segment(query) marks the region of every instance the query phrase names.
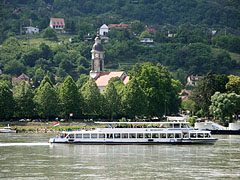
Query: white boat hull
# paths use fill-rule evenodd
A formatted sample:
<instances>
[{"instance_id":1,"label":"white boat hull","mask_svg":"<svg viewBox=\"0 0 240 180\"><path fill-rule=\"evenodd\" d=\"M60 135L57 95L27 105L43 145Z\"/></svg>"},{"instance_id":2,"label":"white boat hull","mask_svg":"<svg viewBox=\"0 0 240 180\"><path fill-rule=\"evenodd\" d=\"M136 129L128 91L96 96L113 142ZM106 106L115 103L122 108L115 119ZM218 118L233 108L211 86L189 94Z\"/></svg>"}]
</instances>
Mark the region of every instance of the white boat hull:
<instances>
[{"instance_id":1,"label":"white boat hull","mask_svg":"<svg viewBox=\"0 0 240 180\"><path fill-rule=\"evenodd\" d=\"M86 139L88 140L80 139L82 140L75 139L57 138L50 138L49 143L65 143L89 145L99 144L110 145L115 145L134 144L145 145L150 144L148 145L159 144L213 144L218 140L214 138L208 139L171 139L161 140L153 139L135 140L103 140L105 139L101 140L95 139L97 140Z\"/></svg>"}]
</instances>

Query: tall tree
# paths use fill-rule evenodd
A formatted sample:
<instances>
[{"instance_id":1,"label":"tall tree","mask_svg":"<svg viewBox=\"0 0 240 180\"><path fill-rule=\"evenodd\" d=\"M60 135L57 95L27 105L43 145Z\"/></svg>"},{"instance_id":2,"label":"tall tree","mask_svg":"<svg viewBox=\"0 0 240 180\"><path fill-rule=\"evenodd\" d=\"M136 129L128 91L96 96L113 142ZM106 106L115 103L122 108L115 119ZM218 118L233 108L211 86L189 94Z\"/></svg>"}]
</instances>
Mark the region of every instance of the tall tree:
<instances>
[{"instance_id":1,"label":"tall tree","mask_svg":"<svg viewBox=\"0 0 240 180\"><path fill-rule=\"evenodd\" d=\"M29 117L27 118L32 118L35 114L34 109L35 111L35 104L33 100L34 95L32 90L29 84L24 81L21 81L16 87L14 92L15 108L15 113L14 111L15 117L20 118L24 118Z\"/></svg>"},{"instance_id":2,"label":"tall tree","mask_svg":"<svg viewBox=\"0 0 240 180\"><path fill-rule=\"evenodd\" d=\"M37 104L37 111L39 116L45 118L53 118L57 116L59 108L58 107L58 97L56 91L49 82L46 82L38 91L35 97L35 100Z\"/></svg>"},{"instance_id":3,"label":"tall tree","mask_svg":"<svg viewBox=\"0 0 240 180\"><path fill-rule=\"evenodd\" d=\"M144 93L140 86L135 78L133 78L125 85L124 90L124 91L122 99L122 106L124 113L125 114L131 118L135 118L135 116L141 116L145 115L147 108L146 106L147 102L147 98Z\"/></svg>"},{"instance_id":4,"label":"tall tree","mask_svg":"<svg viewBox=\"0 0 240 180\"><path fill-rule=\"evenodd\" d=\"M13 114L14 110L14 103L13 94L6 82L2 81L0 81L0 119L11 118Z\"/></svg>"},{"instance_id":5,"label":"tall tree","mask_svg":"<svg viewBox=\"0 0 240 180\"><path fill-rule=\"evenodd\" d=\"M62 113L67 119L71 113L75 116L73 117L80 117L80 116L82 113L82 106L83 100L82 102L82 97L74 81L71 76L68 76L65 80L62 86L61 85L59 96Z\"/></svg>"},{"instance_id":6,"label":"tall tree","mask_svg":"<svg viewBox=\"0 0 240 180\"><path fill-rule=\"evenodd\" d=\"M104 95L106 102L106 110L108 114L111 118L112 119L121 113L121 100L114 85L114 82L110 81L106 87L105 92L104 90Z\"/></svg>"},{"instance_id":7,"label":"tall tree","mask_svg":"<svg viewBox=\"0 0 240 180\"><path fill-rule=\"evenodd\" d=\"M85 83L81 89L81 90L85 104L83 108L83 113L92 117L98 116L102 114L102 107L104 100L104 99L99 89L96 84L94 79L90 79L87 83Z\"/></svg>"}]
</instances>

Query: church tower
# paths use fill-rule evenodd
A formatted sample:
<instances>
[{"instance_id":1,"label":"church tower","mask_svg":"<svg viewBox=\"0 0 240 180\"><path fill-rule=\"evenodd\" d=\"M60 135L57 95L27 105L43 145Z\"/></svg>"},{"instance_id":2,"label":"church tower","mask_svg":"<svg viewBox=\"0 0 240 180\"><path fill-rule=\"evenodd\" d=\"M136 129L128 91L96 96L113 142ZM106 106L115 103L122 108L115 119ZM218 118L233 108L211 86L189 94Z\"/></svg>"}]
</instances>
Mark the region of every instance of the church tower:
<instances>
[{"instance_id":1,"label":"church tower","mask_svg":"<svg viewBox=\"0 0 240 180\"><path fill-rule=\"evenodd\" d=\"M103 46L102 46L100 38L97 36L95 39L95 44L93 46L91 51L92 55L91 65L90 78L96 78L100 73L104 71L104 53Z\"/></svg>"}]
</instances>

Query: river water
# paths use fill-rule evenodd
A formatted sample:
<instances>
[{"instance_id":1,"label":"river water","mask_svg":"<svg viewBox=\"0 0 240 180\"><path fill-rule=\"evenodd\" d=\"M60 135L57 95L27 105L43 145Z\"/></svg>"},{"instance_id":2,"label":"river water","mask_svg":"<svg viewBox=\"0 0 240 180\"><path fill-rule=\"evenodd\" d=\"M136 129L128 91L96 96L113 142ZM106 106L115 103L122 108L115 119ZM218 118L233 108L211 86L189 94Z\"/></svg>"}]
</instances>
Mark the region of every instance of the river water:
<instances>
[{"instance_id":1,"label":"river water","mask_svg":"<svg viewBox=\"0 0 240 180\"><path fill-rule=\"evenodd\" d=\"M105 180L134 179L138 180L153 179L180 179L184 180L191 179L232 179L240 180L240 136L228 135L222 135L214 136L219 139L215 145L84 145L60 144L48 145L48 139L54 134L0 134L0 179L37 179L41 180L48 179L68 179Z\"/></svg>"}]
</instances>

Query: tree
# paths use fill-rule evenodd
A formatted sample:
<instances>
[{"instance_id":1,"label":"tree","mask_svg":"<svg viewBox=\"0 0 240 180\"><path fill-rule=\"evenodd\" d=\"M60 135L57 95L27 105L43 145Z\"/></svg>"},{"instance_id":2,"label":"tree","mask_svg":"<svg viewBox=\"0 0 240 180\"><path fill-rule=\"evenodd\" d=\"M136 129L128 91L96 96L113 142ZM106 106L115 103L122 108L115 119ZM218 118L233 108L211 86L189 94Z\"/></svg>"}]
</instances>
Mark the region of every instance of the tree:
<instances>
[{"instance_id":1,"label":"tree","mask_svg":"<svg viewBox=\"0 0 240 180\"><path fill-rule=\"evenodd\" d=\"M14 103L13 94L6 82L0 81L0 119L5 119L5 118L7 119L12 117L14 110Z\"/></svg>"},{"instance_id":2,"label":"tree","mask_svg":"<svg viewBox=\"0 0 240 180\"><path fill-rule=\"evenodd\" d=\"M147 98L144 93L140 86L135 78L133 78L125 85L122 100L122 107L124 112L128 117L133 118L145 115L147 108L146 106L147 102Z\"/></svg>"},{"instance_id":3,"label":"tree","mask_svg":"<svg viewBox=\"0 0 240 180\"><path fill-rule=\"evenodd\" d=\"M121 110L121 100L114 85L114 82L110 81L106 87L105 92L104 90L104 95L106 102L106 109L107 113L111 118L112 119L118 115L120 114Z\"/></svg>"},{"instance_id":4,"label":"tree","mask_svg":"<svg viewBox=\"0 0 240 180\"><path fill-rule=\"evenodd\" d=\"M190 99L194 101L196 106L196 110L202 110L202 111L204 114L201 115L209 116L209 107L211 104L211 97L217 90L218 92L218 86L222 91L222 85L218 85L216 76L211 73L206 74L208 75L202 77L198 82L191 94L190 97ZM223 83L225 82L221 82L219 79L219 82Z\"/></svg>"},{"instance_id":5,"label":"tree","mask_svg":"<svg viewBox=\"0 0 240 180\"><path fill-rule=\"evenodd\" d=\"M82 106L83 102L82 97L74 81L71 76L68 76L65 80L63 84L60 88L59 98L62 112L62 115L67 118L68 118L71 113L75 116L73 117L80 117L80 116L82 113Z\"/></svg>"},{"instance_id":6,"label":"tree","mask_svg":"<svg viewBox=\"0 0 240 180\"><path fill-rule=\"evenodd\" d=\"M47 118L47 119L56 117L58 113L58 98L57 94L55 90L50 83L46 81L46 82L40 85L42 87L40 88L39 88L35 97L35 99L37 106L37 112L40 117Z\"/></svg>"},{"instance_id":7,"label":"tree","mask_svg":"<svg viewBox=\"0 0 240 180\"><path fill-rule=\"evenodd\" d=\"M15 117L20 118L24 118L29 117L27 118L32 118L35 114L34 115L35 105L33 99L34 95L32 90L29 84L24 81L21 81L15 88L14 94L15 110L14 115L15 113Z\"/></svg>"},{"instance_id":8,"label":"tree","mask_svg":"<svg viewBox=\"0 0 240 180\"><path fill-rule=\"evenodd\" d=\"M211 106L209 107L211 114L217 117L217 118L221 118L224 122L226 116L228 116L230 118L230 122L232 122L232 115L238 111L240 110L239 106L240 104L240 95L238 95L235 93L224 93L216 92L211 98Z\"/></svg>"},{"instance_id":9,"label":"tree","mask_svg":"<svg viewBox=\"0 0 240 180\"><path fill-rule=\"evenodd\" d=\"M92 116L92 119L94 116L98 116L102 114L102 106L104 102L104 99L99 89L96 84L94 79L91 78L87 83L85 83L81 89L81 90L85 104L83 108L83 113L86 115Z\"/></svg>"},{"instance_id":10,"label":"tree","mask_svg":"<svg viewBox=\"0 0 240 180\"><path fill-rule=\"evenodd\" d=\"M5 73L17 76L24 72L25 70L25 68L23 64L19 61L15 60L13 60L9 61L9 62L5 64L4 69L4 71Z\"/></svg>"},{"instance_id":11,"label":"tree","mask_svg":"<svg viewBox=\"0 0 240 180\"><path fill-rule=\"evenodd\" d=\"M231 75L229 77L228 75L229 81L226 85L226 90L229 92L233 92L239 95L240 95L240 78L239 76Z\"/></svg>"},{"instance_id":12,"label":"tree","mask_svg":"<svg viewBox=\"0 0 240 180\"><path fill-rule=\"evenodd\" d=\"M78 88L81 89L84 84L88 82L89 78L89 75L83 74L82 73L76 83Z\"/></svg>"},{"instance_id":13,"label":"tree","mask_svg":"<svg viewBox=\"0 0 240 180\"><path fill-rule=\"evenodd\" d=\"M48 27L47 28L43 30L43 37L46 38L54 40L58 40L57 39L56 33L52 28Z\"/></svg>"},{"instance_id":14,"label":"tree","mask_svg":"<svg viewBox=\"0 0 240 180\"><path fill-rule=\"evenodd\" d=\"M180 101L175 98L178 98L178 92L180 88L181 84L179 81L172 81L172 75L165 66L160 65L162 64L157 64L157 66L155 66L151 63L145 63L143 64L136 64L133 68L130 74L132 78L136 78L137 81L147 98L147 115L152 117L156 116L160 117L167 114L175 113L180 106ZM173 106L173 104L175 105L177 106Z\"/></svg>"},{"instance_id":15,"label":"tree","mask_svg":"<svg viewBox=\"0 0 240 180\"><path fill-rule=\"evenodd\" d=\"M37 68L33 77L33 82L35 87L38 87L39 86L41 81L43 80L45 72L40 66L38 69Z\"/></svg>"}]
</instances>

